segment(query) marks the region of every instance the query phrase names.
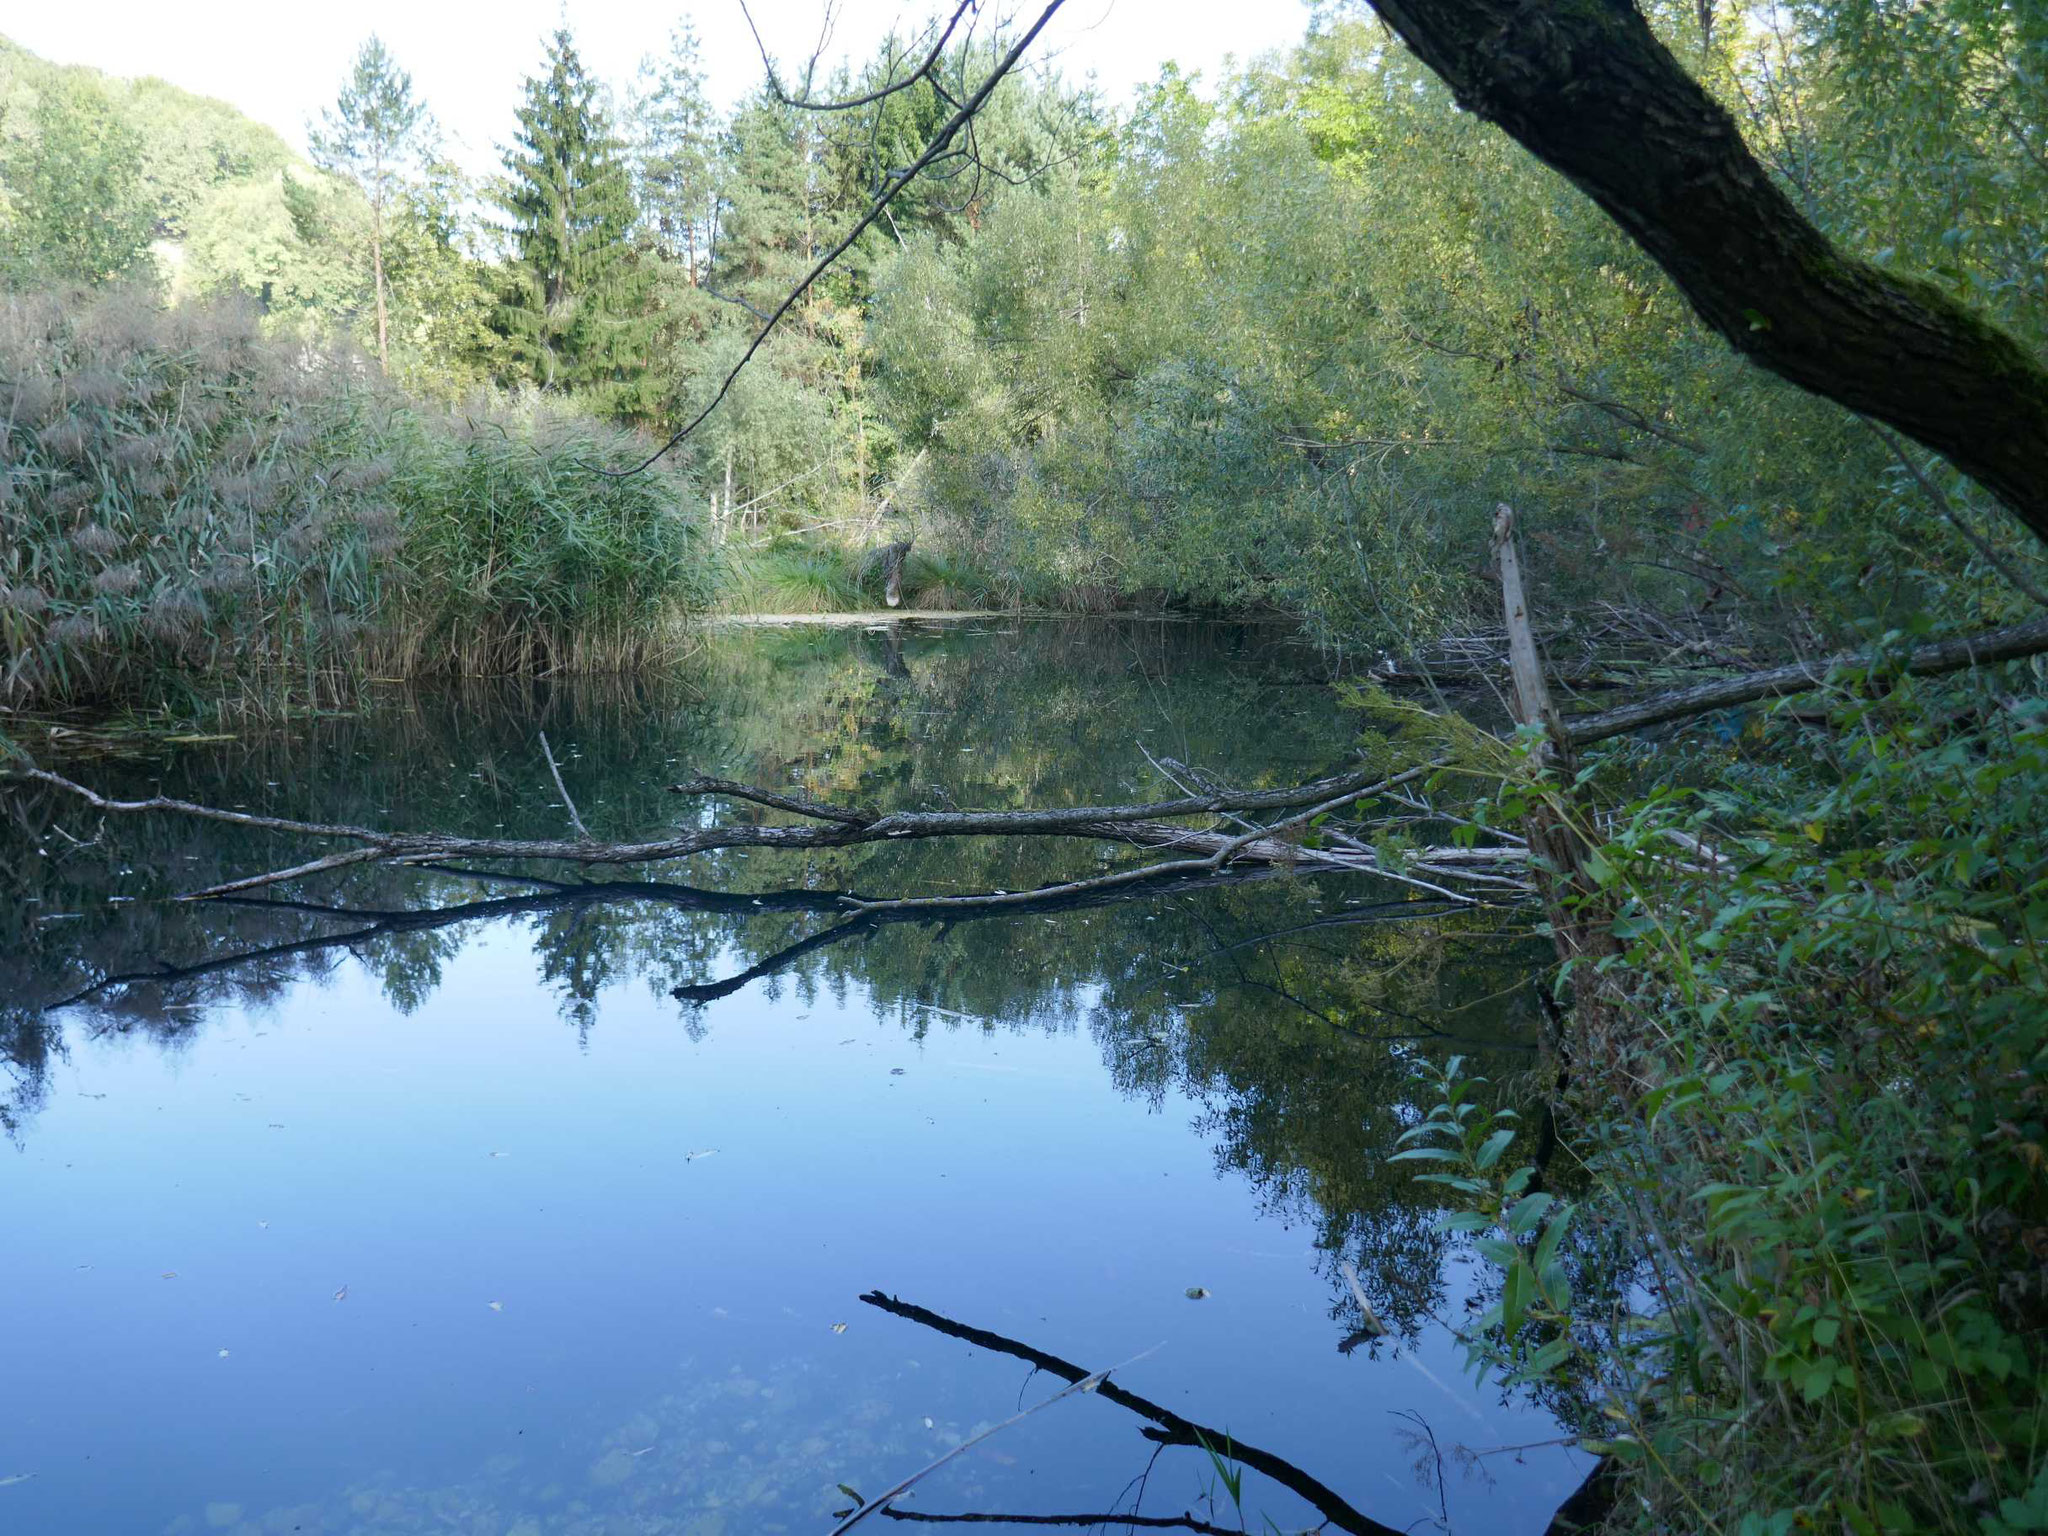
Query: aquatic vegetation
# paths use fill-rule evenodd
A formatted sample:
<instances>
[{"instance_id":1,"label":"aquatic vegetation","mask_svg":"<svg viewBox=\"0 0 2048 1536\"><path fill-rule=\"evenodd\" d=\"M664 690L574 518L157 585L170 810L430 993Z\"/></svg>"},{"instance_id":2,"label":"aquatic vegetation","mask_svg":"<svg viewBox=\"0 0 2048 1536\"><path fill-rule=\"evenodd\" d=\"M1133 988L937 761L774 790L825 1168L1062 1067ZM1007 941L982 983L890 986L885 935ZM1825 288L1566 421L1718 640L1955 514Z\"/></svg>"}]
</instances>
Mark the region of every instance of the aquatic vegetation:
<instances>
[{"instance_id":1,"label":"aquatic vegetation","mask_svg":"<svg viewBox=\"0 0 2048 1536\"><path fill-rule=\"evenodd\" d=\"M317 707L348 699L366 676L616 666L675 652L681 621L707 605L717 571L686 488L665 472L619 480L605 472L640 451L630 438L538 401L481 399L456 412L420 407L373 379L355 354L266 336L250 308L233 302L163 308L143 292L120 290L89 297L53 293L0 300L0 703L21 705L231 702L237 708Z\"/></svg>"}]
</instances>

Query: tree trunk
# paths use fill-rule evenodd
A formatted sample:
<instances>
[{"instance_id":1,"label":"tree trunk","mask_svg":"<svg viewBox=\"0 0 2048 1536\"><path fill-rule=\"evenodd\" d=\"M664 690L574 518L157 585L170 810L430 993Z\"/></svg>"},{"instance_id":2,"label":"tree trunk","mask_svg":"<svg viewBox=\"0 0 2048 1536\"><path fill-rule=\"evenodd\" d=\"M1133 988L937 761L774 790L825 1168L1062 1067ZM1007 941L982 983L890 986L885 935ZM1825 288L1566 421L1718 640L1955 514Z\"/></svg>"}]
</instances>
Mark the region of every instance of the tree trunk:
<instances>
[{"instance_id":1,"label":"tree trunk","mask_svg":"<svg viewBox=\"0 0 2048 1536\"><path fill-rule=\"evenodd\" d=\"M1796 209L1746 147L1735 123L1663 47L1631 0L1371 0L1378 13L1452 90L1461 106L1496 124L1593 198L1674 280L1698 314L1737 349L1796 385L1896 427L1943 455L2000 499L2039 538L2048 538L2048 367L2017 340L1932 284L1843 255Z\"/></svg>"},{"instance_id":2,"label":"tree trunk","mask_svg":"<svg viewBox=\"0 0 2048 1536\"><path fill-rule=\"evenodd\" d=\"M1612 979L1600 973L1598 963L1621 953L1612 929L1612 914L1587 870L1585 829L1592 819L1574 793L1577 764L1572 739L1549 696L1530 621L1521 575L1512 509L1499 507L1494 530L1494 552L1500 577L1506 626L1509 634L1513 711L1518 725L1541 727L1545 737L1537 760L1550 776L1550 792L1539 791L1523 824L1558 960L1571 966L1573 1040L1563 1043L1574 1059L1613 1059L1618 1012Z\"/></svg>"},{"instance_id":3,"label":"tree trunk","mask_svg":"<svg viewBox=\"0 0 2048 1536\"><path fill-rule=\"evenodd\" d=\"M383 205L380 197L373 204L373 222L372 245L378 359L381 372L388 372L387 323L384 271L382 257Z\"/></svg>"},{"instance_id":4,"label":"tree trunk","mask_svg":"<svg viewBox=\"0 0 2048 1536\"><path fill-rule=\"evenodd\" d=\"M887 606L893 609L900 606L902 599L902 580L905 563L913 541L907 539L887 545L879 554L884 574L884 595Z\"/></svg>"}]
</instances>

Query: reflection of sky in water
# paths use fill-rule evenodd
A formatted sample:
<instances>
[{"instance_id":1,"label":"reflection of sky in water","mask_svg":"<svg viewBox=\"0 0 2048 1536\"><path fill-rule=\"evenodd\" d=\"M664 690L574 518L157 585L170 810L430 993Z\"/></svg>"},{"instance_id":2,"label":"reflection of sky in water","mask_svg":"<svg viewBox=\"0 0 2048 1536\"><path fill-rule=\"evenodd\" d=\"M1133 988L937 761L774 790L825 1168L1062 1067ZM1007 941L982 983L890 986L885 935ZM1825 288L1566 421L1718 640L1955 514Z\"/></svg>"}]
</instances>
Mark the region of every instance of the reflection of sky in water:
<instances>
[{"instance_id":1,"label":"reflection of sky in water","mask_svg":"<svg viewBox=\"0 0 2048 1536\"><path fill-rule=\"evenodd\" d=\"M1473 1050L1499 1078L1519 1072L1527 971L1502 947L1445 948L1426 928L1330 927L1365 885L1270 883L1072 913L881 928L689 1011L664 989L732 978L836 920L829 896L806 911L601 903L360 943L291 954L179 981L117 988L46 1036L37 1009L98 980L351 930L332 914L148 900L293 856L271 839L164 817L94 825L31 797L1 821L0 1105L18 1112L18 1147L0 1152L0 1297L15 1325L1 1354L0 1533L447 1532L479 1536L827 1531L841 1481L872 1494L1059 1383L857 1300L872 1287L1095 1368L1162 1346L1118 1379L1166 1408L1282 1455L1395 1529L1430 1530L1436 1492L1416 1480L1399 1410L1422 1413L1446 1450L1550 1439L1550 1420L1470 1391L1448 1338L1425 1329L1420 1352L1336 1348L1357 1321L1333 1261L1345 1252L1396 1325L1427 1308L1463 1316L1459 1284L1440 1296L1426 1192L1380 1159L1402 1122L1410 1079L1383 1032L1448 1031L1416 1051ZM694 768L885 805L1099 803L1164 789L1140 742L1246 783L1305 777L1352 751L1358 719L1256 637L1215 627L1068 625L946 632L725 636L692 662L699 689L394 694L364 716L81 770L104 785L339 819L554 836L564 824L533 738L546 727L584 813L602 834L643 836L676 820L667 781ZM933 1475L911 1501L927 1511L1107 1512L1154 1452L1130 1412L1090 1396L1059 1403ZM1094 848L986 841L693 863L658 874L728 891L1021 889L1097 868ZM1539 1531L1576 1476L1562 1451L1491 1458L1492 1485L1451 1470L1449 1516L1460 1531ZM500 898L519 887L367 868L303 885L296 895L374 912ZM1198 1511L1207 1458L1174 1446L1152 1468L1145 1512ZM1313 1525L1306 1505L1250 1475L1248 1524Z\"/></svg>"},{"instance_id":2,"label":"reflection of sky in water","mask_svg":"<svg viewBox=\"0 0 2048 1536\"><path fill-rule=\"evenodd\" d=\"M864 1007L747 991L711 1007L693 1043L668 999L615 987L585 1048L563 1026L518 932L477 934L421 1009L401 1017L353 966L257 1015L224 1014L173 1055L143 1043L80 1042L6 1177L9 1237L0 1282L14 1319L0 1465L35 1477L0 1490L5 1528L28 1532L197 1530L538 1532L824 1530L841 1481L871 1492L1059 1383L859 1304L876 1287L1095 1367L1165 1344L1120 1379L1159 1403L1289 1457L1397 1527L1434 1513L1389 1411L1417 1409L1445 1441L1481 1446L1547 1437L1545 1423L1462 1391L1456 1353L1436 1338L1421 1359L1340 1357L1306 1235L1259 1215L1253 1190L1216 1172L1187 1100L1171 1093L1157 1112L1114 1091L1089 1035L936 1030L920 1044ZM916 1508L1107 1509L1150 1454L1133 1417L1084 1398L1031 1419L921 1485ZM1573 1478L1558 1452L1496 1465L1497 1486L1452 1477L1451 1516L1464 1529L1538 1530ZM1176 1448L1154 1470L1146 1510L1176 1514L1199 1496L1200 1454ZM1284 1493L1269 1506L1282 1524L1312 1522Z\"/></svg>"}]
</instances>

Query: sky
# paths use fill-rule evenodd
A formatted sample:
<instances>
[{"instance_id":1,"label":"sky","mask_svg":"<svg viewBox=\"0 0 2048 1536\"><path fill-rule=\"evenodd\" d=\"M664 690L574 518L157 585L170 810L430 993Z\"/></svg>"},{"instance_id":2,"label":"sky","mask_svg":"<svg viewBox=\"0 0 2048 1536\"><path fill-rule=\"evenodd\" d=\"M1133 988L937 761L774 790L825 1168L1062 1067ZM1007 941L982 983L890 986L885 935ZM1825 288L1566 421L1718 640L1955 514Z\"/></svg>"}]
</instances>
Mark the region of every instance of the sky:
<instances>
[{"instance_id":1,"label":"sky","mask_svg":"<svg viewBox=\"0 0 2048 1536\"><path fill-rule=\"evenodd\" d=\"M714 101L729 105L761 79L759 56L736 0L360 0L348 5L280 5L277 0L198 0L172 7L155 0L72 0L65 4L9 5L0 32L56 63L89 65L118 76L157 75L185 89L220 98L271 126L303 151L307 119L332 100L362 39L374 31L391 49L441 122L453 156L474 174L494 169L523 79L538 69L544 36L566 19L591 70L619 87L630 80L642 55L663 50L670 26L685 13L696 23ZM1068 0L1034 50L1077 80L1092 72L1111 100L1121 100L1170 60L1213 77L1227 55L1246 60L1299 38L1309 15L1302 0ZM892 26L914 32L940 0L841 0L828 58L863 58ZM794 68L810 56L818 37L823 0L757 0L753 12L770 52Z\"/></svg>"}]
</instances>

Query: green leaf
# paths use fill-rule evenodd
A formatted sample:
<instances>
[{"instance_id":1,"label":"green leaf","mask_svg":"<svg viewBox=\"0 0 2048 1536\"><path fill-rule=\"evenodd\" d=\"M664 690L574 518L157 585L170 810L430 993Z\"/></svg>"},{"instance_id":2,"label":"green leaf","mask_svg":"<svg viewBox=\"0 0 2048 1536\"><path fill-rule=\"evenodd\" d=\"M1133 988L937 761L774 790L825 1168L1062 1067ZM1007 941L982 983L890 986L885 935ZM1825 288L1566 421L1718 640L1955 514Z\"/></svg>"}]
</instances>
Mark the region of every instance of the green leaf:
<instances>
[{"instance_id":1,"label":"green leaf","mask_svg":"<svg viewBox=\"0 0 2048 1536\"><path fill-rule=\"evenodd\" d=\"M1509 1231L1516 1236L1522 1236L1534 1230L1545 1212L1554 1202L1554 1197L1546 1193L1537 1193L1522 1198L1507 1212L1506 1223Z\"/></svg>"},{"instance_id":2,"label":"green leaf","mask_svg":"<svg viewBox=\"0 0 2048 1536\"><path fill-rule=\"evenodd\" d=\"M1475 1166L1483 1170L1492 1168L1516 1137L1513 1129L1502 1129L1492 1133L1480 1147L1474 1157Z\"/></svg>"},{"instance_id":3,"label":"green leaf","mask_svg":"<svg viewBox=\"0 0 2048 1536\"><path fill-rule=\"evenodd\" d=\"M1508 1267L1503 1288L1501 1304L1502 1324L1508 1340L1512 1342L1524 1322L1528 1302L1534 1290L1534 1277L1525 1263L1518 1260Z\"/></svg>"}]
</instances>

